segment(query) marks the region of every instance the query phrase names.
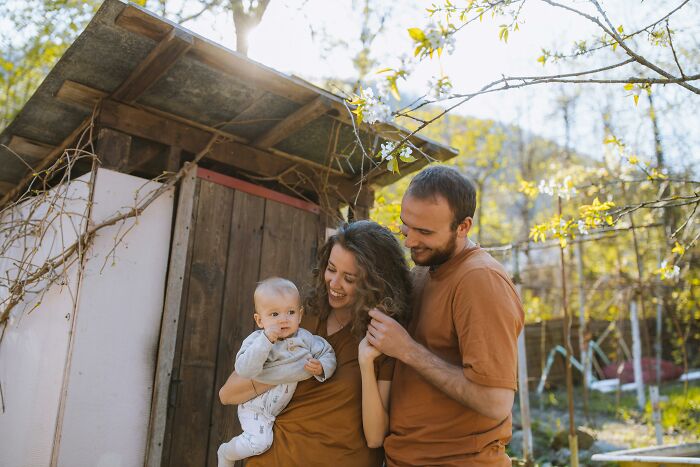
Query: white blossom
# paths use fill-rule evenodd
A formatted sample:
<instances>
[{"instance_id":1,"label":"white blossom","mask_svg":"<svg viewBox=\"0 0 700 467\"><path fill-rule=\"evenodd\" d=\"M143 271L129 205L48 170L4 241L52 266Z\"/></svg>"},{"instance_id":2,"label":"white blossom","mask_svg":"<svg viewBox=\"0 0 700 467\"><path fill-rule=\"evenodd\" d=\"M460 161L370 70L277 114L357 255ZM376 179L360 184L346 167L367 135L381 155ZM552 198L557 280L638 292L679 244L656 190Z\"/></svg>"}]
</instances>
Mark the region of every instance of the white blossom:
<instances>
[{"instance_id":1,"label":"white blossom","mask_svg":"<svg viewBox=\"0 0 700 467\"><path fill-rule=\"evenodd\" d=\"M412 150L411 148L407 146L403 146L400 151L399 158L403 160L411 158Z\"/></svg>"},{"instance_id":2,"label":"white blossom","mask_svg":"<svg viewBox=\"0 0 700 467\"><path fill-rule=\"evenodd\" d=\"M587 229L586 224L583 220L578 220L577 225L579 233L583 235L588 235L589 233Z\"/></svg>"},{"instance_id":3,"label":"white blossom","mask_svg":"<svg viewBox=\"0 0 700 467\"><path fill-rule=\"evenodd\" d=\"M659 271L661 275L661 280L669 280L678 278L680 274L680 270L679 266L675 265L672 268L668 266L668 260L663 260L660 265Z\"/></svg>"},{"instance_id":4,"label":"white blossom","mask_svg":"<svg viewBox=\"0 0 700 467\"><path fill-rule=\"evenodd\" d=\"M447 77L440 77L432 76L430 80L428 81L427 86L429 90L429 95L435 99L441 99L446 97L450 95L452 89L452 85Z\"/></svg>"},{"instance_id":5,"label":"white blossom","mask_svg":"<svg viewBox=\"0 0 700 467\"><path fill-rule=\"evenodd\" d=\"M541 180L538 186L539 192L551 196L558 196L567 199L569 199L577 194L577 191L572 182L571 176L568 176L560 183L553 179L545 180Z\"/></svg>"},{"instance_id":6,"label":"white blossom","mask_svg":"<svg viewBox=\"0 0 700 467\"><path fill-rule=\"evenodd\" d=\"M392 152L394 151L395 147L395 143L390 141L386 142L381 144L380 154L383 162L384 160L388 161L392 160L394 156L393 156Z\"/></svg>"},{"instance_id":7,"label":"white blossom","mask_svg":"<svg viewBox=\"0 0 700 467\"><path fill-rule=\"evenodd\" d=\"M455 47L455 42L454 35L448 30L446 30L432 23L427 26L425 34L426 39L430 46L430 48L434 50L441 49L450 54L454 53Z\"/></svg>"},{"instance_id":8,"label":"white blossom","mask_svg":"<svg viewBox=\"0 0 700 467\"><path fill-rule=\"evenodd\" d=\"M367 123L372 124L382 120L383 122L391 120L391 111L388 105L385 104L384 100L379 97L374 95L374 92L371 87L362 90L360 97L364 100L364 104L362 112L363 118Z\"/></svg>"}]
</instances>

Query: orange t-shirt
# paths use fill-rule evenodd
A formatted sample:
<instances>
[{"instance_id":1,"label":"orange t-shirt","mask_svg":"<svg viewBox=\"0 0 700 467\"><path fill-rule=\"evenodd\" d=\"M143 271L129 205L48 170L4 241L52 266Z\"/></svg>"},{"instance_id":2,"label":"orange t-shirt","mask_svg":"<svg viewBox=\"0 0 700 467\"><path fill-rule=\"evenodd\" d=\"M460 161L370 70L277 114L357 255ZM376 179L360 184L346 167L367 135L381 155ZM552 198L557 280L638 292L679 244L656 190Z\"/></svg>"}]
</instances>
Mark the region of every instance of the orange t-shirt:
<instances>
[{"instance_id":1,"label":"orange t-shirt","mask_svg":"<svg viewBox=\"0 0 700 467\"><path fill-rule=\"evenodd\" d=\"M524 314L518 294L502 266L479 246L461 252L433 271L423 267L414 268L414 316L408 329L415 340L448 363L461 366L466 379L483 386L517 389L517 337L523 326ZM511 436L512 424L511 416L499 421L488 418L454 400L428 382L412 368L397 361L391 390L390 433L384 444L388 466L511 466L504 449Z\"/></svg>"},{"instance_id":2,"label":"orange t-shirt","mask_svg":"<svg viewBox=\"0 0 700 467\"><path fill-rule=\"evenodd\" d=\"M311 332L325 338L335 350L338 368L330 379L322 383L313 378L300 382L289 404L276 419L274 426L274 436L271 448L261 455L249 458L246 463L246 467L296 466L311 467L315 466L350 467L381 467L384 458L383 449L369 449L364 438L362 423L362 396L360 367L357 359L359 340L353 336L348 325L332 335L327 337L326 321L320 322L314 316L306 315L301 325ZM381 356L375 362L375 370L379 380L391 380L395 360Z\"/></svg>"}]
</instances>

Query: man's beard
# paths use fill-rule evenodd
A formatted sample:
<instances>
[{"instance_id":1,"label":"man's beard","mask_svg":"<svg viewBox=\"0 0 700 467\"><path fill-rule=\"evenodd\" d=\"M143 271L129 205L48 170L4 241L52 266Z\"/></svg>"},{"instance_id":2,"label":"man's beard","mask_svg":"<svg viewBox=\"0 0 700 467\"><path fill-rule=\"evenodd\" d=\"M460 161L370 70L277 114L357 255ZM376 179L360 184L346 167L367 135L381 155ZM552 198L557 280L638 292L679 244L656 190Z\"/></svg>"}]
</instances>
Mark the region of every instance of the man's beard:
<instances>
[{"instance_id":1,"label":"man's beard","mask_svg":"<svg viewBox=\"0 0 700 467\"><path fill-rule=\"evenodd\" d=\"M421 266L437 267L448 261L453 255L456 249L457 233L454 231L446 245L432 250L432 254L427 258L419 261L414 257L413 252L411 256L416 265Z\"/></svg>"}]
</instances>

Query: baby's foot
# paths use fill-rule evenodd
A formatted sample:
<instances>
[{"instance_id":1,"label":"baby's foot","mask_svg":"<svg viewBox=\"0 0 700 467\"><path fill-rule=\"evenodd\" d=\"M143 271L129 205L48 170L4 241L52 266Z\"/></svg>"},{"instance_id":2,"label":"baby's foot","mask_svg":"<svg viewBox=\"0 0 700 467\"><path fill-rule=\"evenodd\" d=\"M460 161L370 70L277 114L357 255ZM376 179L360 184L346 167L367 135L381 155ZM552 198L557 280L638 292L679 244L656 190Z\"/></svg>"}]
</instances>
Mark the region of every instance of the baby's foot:
<instances>
[{"instance_id":1,"label":"baby's foot","mask_svg":"<svg viewBox=\"0 0 700 467\"><path fill-rule=\"evenodd\" d=\"M217 452L218 466L219 467L234 467L234 465L235 461L233 461L226 459L224 454L225 446L227 444L223 443L219 448Z\"/></svg>"}]
</instances>

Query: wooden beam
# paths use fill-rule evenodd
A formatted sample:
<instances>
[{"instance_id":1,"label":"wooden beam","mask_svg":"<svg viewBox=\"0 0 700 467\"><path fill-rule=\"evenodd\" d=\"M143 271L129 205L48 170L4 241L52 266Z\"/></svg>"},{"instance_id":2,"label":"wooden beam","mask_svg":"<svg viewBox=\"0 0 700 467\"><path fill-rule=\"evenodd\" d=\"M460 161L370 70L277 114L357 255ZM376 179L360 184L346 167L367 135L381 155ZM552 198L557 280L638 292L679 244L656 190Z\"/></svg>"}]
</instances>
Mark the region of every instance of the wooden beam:
<instances>
[{"instance_id":1,"label":"wooden beam","mask_svg":"<svg viewBox=\"0 0 700 467\"><path fill-rule=\"evenodd\" d=\"M111 128L135 136L147 139L171 146L177 146L190 153L197 153L208 144L213 133L222 133L212 128L210 132L179 121L167 119L162 115L157 115L146 110L107 99L103 101L97 122L103 127ZM214 146L207 158L253 174L257 176L275 178L294 168L306 177L320 185L320 180L329 170L319 164L314 164L294 155L295 160L280 156L277 151L269 152L239 141L222 141ZM359 188L354 181L344 176L339 176L332 172L328 177L328 188L337 190L347 199L353 199ZM319 187L306 184L305 189L314 190Z\"/></svg>"},{"instance_id":2,"label":"wooden beam","mask_svg":"<svg viewBox=\"0 0 700 467\"><path fill-rule=\"evenodd\" d=\"M19 136L13 135L10 140L9 144L7 146L10 150L21 156L24 156L33 160L41 159L51 152L54 148L54 146L24 138Z\"/></svg>"},{"instance_id":3,"label":"wooden beam","mask_svg":"<svg viewBox=\"0 0 700 467\"><path fill-rule=\"evenodd\" d=\"M62 102L80 106L91 109L102 99L108 95L108 93L103 91L92 88L70 80L65 80L56 94L56 98Z\"/></svg>"},{"instance_id":4,"label":"wooden beam","mask_svg":"<svg viewBox=\"0 0 700 467\"><path fill-rule=\"evenodd\" d=\"M100 128L98 135L96 154L103 168L123 172L125 172L130 163L130 150L132 137L126 134L107 128Z\"/></svg>"},{"instance_id":5,"label":"wooden beam","mask_svg":"<svg viewBox=\"0 0 700 467\"><path fill-rule=\"evenodd\" d=\"M174 146L170 146L167 153L166 168L165 170L169 172L177 172L181 165L182 151L180 147Z\"/></svg>"},{"instance_id":6,"label":"wooden beam","mask_svg":"<svg viewBox=\"0 0 700 467\"><path fill-rule=\"evenodd\" d=\"M88 117L64 140L34 166L34 171L39 172L45 169L49 166L62 154L64 150L78 138L89 126L92 118ZM28 173L8 192L0 199L0 208L4 207L16 197L21 191L25 189L30 182L34 178L34 174L29 170Z\"/></svg>"},{"instance_id":7,"label":"wooden beam","mask_svg":"<svg viewBox=\"0 0 700 467\"><path fill-rule=\"evenodd\" d=\"M183 55L193 46L193 37L179 28L173 28L140 63L129 76L112 95L114 99L129 103L133 102L162 77L177 61Z\"/></svg>"},{"instance_id":8,"label":"wooden beam","mask_svg":"<svg viewBox=\"0 0 700 467\"><path fill-rule=\"evenodd\" d=\"M285 118L269 130L254 141L252 145L262 148L269 148L301 129L319 117L326 113L329 109L328 101L324 97L320 96L303 106Z\"/></svg>"},{"instance_id":9,"label":"wooden beam","mask_svg":"<svg viewBox=\"0 0 700 467\"><path fill-rule=\"evenodd\" d=\"M179 191L176 219L174 227L164 307L159 342L149 425L145 467L160 467L162 458L168 408L168 399L174 360L180 314L183 299L184 281L187 269L188 246L194 226L193 214L195 210L196 173L197 167L193 165L183 178Z\"/></svg>"}]
</instances>

